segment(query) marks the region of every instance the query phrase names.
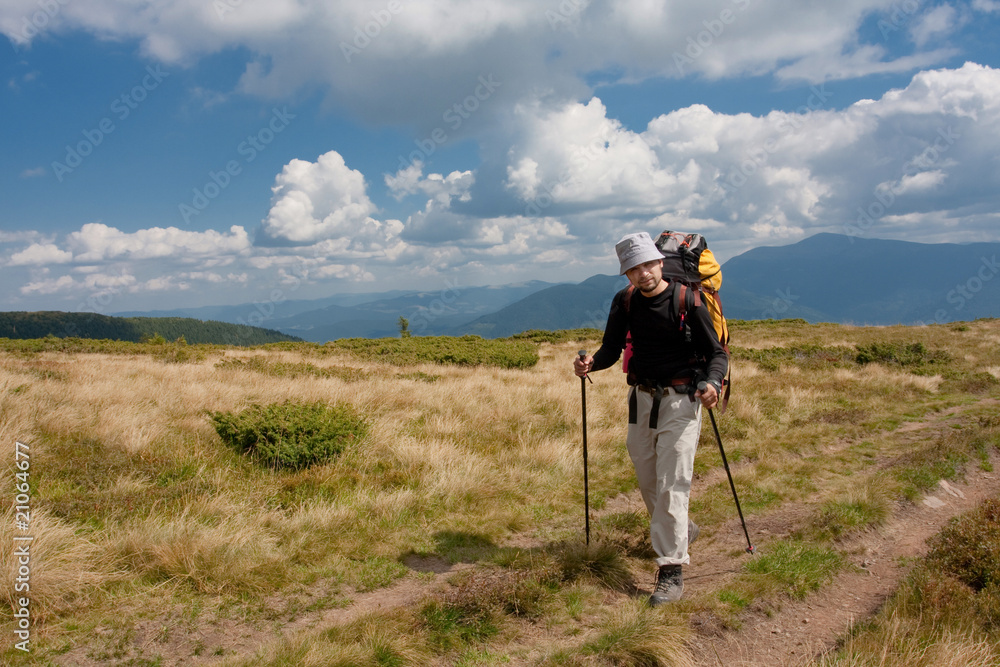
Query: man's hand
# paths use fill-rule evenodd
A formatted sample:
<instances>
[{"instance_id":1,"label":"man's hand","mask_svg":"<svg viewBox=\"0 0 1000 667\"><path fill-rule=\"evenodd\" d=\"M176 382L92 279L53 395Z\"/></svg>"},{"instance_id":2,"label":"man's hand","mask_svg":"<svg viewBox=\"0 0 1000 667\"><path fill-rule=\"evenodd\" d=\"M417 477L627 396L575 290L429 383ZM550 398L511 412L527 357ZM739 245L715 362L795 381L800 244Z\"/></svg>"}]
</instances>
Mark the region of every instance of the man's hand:
<instances>
[{"instance_id":1,"label":"man's hand","mask_svg":"<svg viewBox=\"0 0 1000 667\"><path fill-rule=\"evenodd\" d=\"M695 394L695 397L701 400L702 405L707 409L712 409L717 405L719 397L718 392L713 384L708 382L700 382L698 390Z\"/></svg>"},{"instance_id":2,"label":"man's hand","mask_svg":"<svg viewBox=\"0 0 1000 667\"><path fill-rule=\"evenodd\" d=\"M593 356L589 355L581 359L578 355L574 360L574 372L579 377L586 377L593 363Z\"/></svg>"}]
</instances>

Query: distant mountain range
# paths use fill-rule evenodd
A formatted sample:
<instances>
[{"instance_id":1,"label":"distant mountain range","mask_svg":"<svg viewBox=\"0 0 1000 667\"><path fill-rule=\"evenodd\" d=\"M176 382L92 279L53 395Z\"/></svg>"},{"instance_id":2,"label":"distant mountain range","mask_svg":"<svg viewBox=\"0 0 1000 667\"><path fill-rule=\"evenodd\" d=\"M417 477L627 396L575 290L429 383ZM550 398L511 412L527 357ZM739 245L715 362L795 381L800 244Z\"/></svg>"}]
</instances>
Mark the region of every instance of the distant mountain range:
<instances>
[{"instance_id":1,"label":"distant mountain range","mask_svg":"<svg viewBox=\"0 0 1000 667\"><path fill-rule=\"evenodd\" d=\"M735 319L758 319L800 317L811 322L821 321L870 325L912 324L955 321L1000 316L1000 268L997 264L1000 243L934 244L859 238L830 234L819 234L789 246L756 248L729 260L723 266L723 291L726 316Z\"/></svg>"},{"instance_id":2,"label":"distant mountain range","mask_svg":"<svg viewBox=\"0 0 1000 667\"><path fill-rule=\"evenodd\" d=\"M819 234L794 244L777 247L758 247L731 259L723 265L723 299L726 316L731 319L801 318L811 322L822 321L874 325L932 323L1000 316L1000 268L997 264L1000 243L930 244ZM612 296L628 283L622 276L596 275L578 284L556 284L537 281L494 287L469 287L447 284L441 291L400 291L359 295L337 295L318 300L301 300L137 313L118 313L124 315L187 317L261 326L318 343L345 337L375 338L399 335L399 316L407 318L413 335L455 335L474 334L489 338L502 337L533 329L552 330L588 327L603 329Z\"/></svg>"}]
</instances>

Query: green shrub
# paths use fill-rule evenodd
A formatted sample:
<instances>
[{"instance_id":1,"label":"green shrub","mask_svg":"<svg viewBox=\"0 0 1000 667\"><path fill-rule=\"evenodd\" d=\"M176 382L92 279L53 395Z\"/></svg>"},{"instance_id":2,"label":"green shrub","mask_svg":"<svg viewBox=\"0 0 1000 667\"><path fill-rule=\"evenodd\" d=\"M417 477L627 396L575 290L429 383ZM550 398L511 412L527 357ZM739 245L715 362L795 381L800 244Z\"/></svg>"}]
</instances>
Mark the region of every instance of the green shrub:
<instances>
[{"instance_id":1,"label":"green shrub","mask_svg":"<svg viewBox=\"0 0 1000 667\"><path fill-rule=\"evenodd\" d=\"M927 558L928 564L961 581L977 592L992 586L1000 586L1000 497L988 500L962 520L953 522L930 541L931 550Z\"/></svg>"},{"instance_id":2,"label":"green shrub","mask_svg":"<svg viewBox=\"0 0 1000 667\"><path fill-rule=\"evenodd\" d=\"M450 337L446 336L368 339L362 338L342 339L325 344L329 351L344 351L356 357L403 366L419 363L433 363L469 366L492 366L515 369L533 367L538 361L537 345L528 341L485 339L478 336Z\"/></svg>"},{"instance_id":3,"label":"green shrub","mask_svg":"<svg viewBox=\"0 0 1000 667\"><path fill-rule=\"evenodd\" d=\"M573 341L600 341L604 335L602 330L591 328L572 329L555 331L537 330L528 330L510 337L504 340L513 340L528 341L536 343L548 343L555 344Z\"/></svg>"},{"instance_id":4,"label":"green shrub","mask_svg":"<svg viewBox=\"0 0 1000 667\"><path fill-rule=\"evenodd\" d=\"M347 444L366 435L369 426L349 405L331 406L322 402L298 403L287 401L285 403L262 406L254 404L236 414L219 412L210 414L217 432L224 441L259 464L275 468L299 469L330 460L341 452Z\"/></svg>"},{"instance_id":5,"label":"green shrub","mask_svg":"<svg viewBox=\"0 0 1000 667\"><path fill-rule=\"evenodd\" d=\"M731 347L731 354L734 359L752 361L765 370L776 371L782 363L795 365L808 369L814 369L828 367L841 367L853 364L852 354L850 348L838 346L824 346L809 344L786 347L758 348L742 348L735 346Z\"/></svg>"},{"instance_id":6,"label":"green shrub","mask_svg":"<svg viewBox=\"0 0 1000 667\"><path fill-rule=\"evenodd\" d=\"M944 350L929 350L923 343L883 342L875 342L865 345L857 345L857 351L856 360L858 364L877 363L893 364L908 367L944 363L950 360L950 355Z\"/></svg>"}]
</instances>

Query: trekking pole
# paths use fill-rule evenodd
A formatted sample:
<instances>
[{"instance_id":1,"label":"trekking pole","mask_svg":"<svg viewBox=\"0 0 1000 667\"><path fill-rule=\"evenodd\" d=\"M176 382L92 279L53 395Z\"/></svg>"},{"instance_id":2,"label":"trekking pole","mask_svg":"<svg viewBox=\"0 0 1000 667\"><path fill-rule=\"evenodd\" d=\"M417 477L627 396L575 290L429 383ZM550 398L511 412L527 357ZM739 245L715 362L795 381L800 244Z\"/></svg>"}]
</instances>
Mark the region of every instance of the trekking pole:
<instances>
[{"instance_id":1,"label":"trekking pole","mask_svg":"<svg viewBox=\"0 0 1000 667\"><path fill-rule=\"evenodd\" d=\"M750 539L734 483L715 418L714 413L712 409L708 409L708 411L719 448L723 464L726 471L744 533L748 544L747 552L754 556L755 551ZM707 387L707 382L703 381L698 384L699 391L704 391Z\"/></svg>"},{"instance_id":2,"label":"trekking pole","mask_svg":"<svg viewBox=\"0 0 1000 667\"><path fill-rule=\"evenodd\" d=\"M583 451L584 486L585 506L585 525L586 543L589 547L590 528L589 511L588 459L587 438L586 407L586 381L591 380L588 375L584 375L581 379L582 417ZM586 350L580 350L578 354L581 361L585 360L586 354Z\"/></svg>"}]
</instances>

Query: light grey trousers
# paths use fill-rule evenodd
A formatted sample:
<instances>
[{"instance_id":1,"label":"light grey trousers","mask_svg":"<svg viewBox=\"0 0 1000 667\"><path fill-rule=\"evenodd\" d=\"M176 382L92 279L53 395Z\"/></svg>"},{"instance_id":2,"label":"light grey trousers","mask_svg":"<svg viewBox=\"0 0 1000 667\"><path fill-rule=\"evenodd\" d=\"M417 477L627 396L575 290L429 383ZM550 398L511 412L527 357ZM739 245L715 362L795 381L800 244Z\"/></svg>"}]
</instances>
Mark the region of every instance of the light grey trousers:
<instances>
[{"instance_id":1,"label":"light grey trousers","mask_svg":"<svg viewBox=\"0 0 1000 667\"><path fill-rule=\"evenodd\" d=\"M656 429L649 428L649 416L653 401L653 395L631 387L630 403L635 407L635 423L629 423L626 444L629 454L634 465L641 494L650 516L650 537L658 565L688 564L688 510L694 460L701 429L701 404L699 400L691 401L687 394L678 394L672 389L666 390L660 401Z\"/></svg>"}]
</instances>

